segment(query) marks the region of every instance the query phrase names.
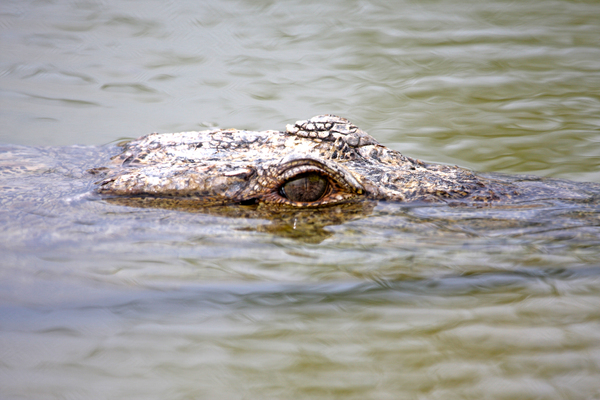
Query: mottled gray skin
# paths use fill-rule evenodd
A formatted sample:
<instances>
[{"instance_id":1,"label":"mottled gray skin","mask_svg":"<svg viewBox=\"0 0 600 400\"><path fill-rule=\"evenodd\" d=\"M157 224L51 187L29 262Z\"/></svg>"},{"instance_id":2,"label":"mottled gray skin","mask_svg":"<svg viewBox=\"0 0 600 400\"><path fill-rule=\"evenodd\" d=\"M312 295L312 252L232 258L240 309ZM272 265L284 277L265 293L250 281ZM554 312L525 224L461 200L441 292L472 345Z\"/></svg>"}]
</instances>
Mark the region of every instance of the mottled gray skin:
<instances>
[{"instance_id":1,"label":"mottled gray skin","mask_svg":"<svg viewBox=\"0 0 600 400\"><path fill-rule=\"evenodd\" d=\"M591 183L580 183L529 176L505 176L494 174L477 174L460 167L427 163L403 155L378 143L375 139L345 119L330 115L321 115L287 126L285 131L248 131L232 129L164 134L151 134L125 144L123 153L116 156L108 166L94 169L93 173L104 174L104 178L97 183L97 192L109 199L142 199L158 205L157 199L168 200L169 206L163 201L161 207L179 207L184 203L193 207L235 204L258 204L272 208L310 208L372 200L383 200L397 202L432 202L481 206L494 203L503 204L536 200L563 200L597 204L599 199L600 185ZM288 195L287 183L307 174L317 176L327 184L323 195L309 201L300 201Z\"/></svg>"},{"instance_id":2,"label":"mottled gray skin","mask_svg":"<svg viewBox=\"0 0 600 400\"><path fill-rule=\"evenodd\" d=\"M375 139L345 119L330 115L322 115L287 126L286 131L248 131L232 129L148 135L126 144L123 153L115 157L106 170L106 178L98 182L98 193L111 196L146 197L192 199L202 205L225 204L231 203L285 205L295 207L316 207L366 199L402 202L445 202L457 200L480 203L510 199L520 194L514 185L485 178L457 166L429 164L407 157L378 143ZM294 201L287 198L282 190L284 184L297 176L312 173L326 178L328 186L325 195L314 201Z\"/></svg>"}]
</instances>

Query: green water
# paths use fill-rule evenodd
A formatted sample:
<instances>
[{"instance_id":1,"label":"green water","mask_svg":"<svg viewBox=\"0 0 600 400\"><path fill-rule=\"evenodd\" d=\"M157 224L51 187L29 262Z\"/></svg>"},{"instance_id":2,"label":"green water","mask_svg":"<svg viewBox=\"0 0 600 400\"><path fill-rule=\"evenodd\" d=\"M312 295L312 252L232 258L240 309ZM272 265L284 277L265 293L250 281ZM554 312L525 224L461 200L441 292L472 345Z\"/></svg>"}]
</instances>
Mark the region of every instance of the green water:
<instances>
[{"instance_id":1,"label":"green water","mask_svg":"<svg viewBox=\"0 0 600 400\"><path fill-rule=\"evenodd\" d=\"M287 123L327 112L344 116L385 144L409 156L491 172L531 174L583 182L600 182L600 3L593 1L453 1L319 2L3 1L0 13L0 167L17 163L25 168L0 178L0 397L8 399L485 399L600 399L600 205L595 201L538 200L509 207L482 209L380 203L371 209L315 224L294 216L282 221L240 210L200 210L193 212L131 207L108 203L90 194L94 181L84 170L101 165L118 150L108 143L149 133L204 129L215 126L254 129L283 129Z\"/></svg>"}]
</instances>

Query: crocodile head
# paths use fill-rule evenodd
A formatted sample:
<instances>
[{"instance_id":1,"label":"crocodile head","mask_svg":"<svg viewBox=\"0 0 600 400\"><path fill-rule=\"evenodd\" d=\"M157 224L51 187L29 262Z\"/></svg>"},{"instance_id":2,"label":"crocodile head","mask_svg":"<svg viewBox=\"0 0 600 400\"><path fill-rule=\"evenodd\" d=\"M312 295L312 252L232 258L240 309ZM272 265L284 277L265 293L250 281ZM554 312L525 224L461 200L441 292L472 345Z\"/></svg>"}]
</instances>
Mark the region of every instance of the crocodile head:
<instances>
[{"instance_id":1,"label":"crocodile head","mask_svg":"<svg viewBox=\"0 0 600 400\"><path fill-rule=\"evenodd\" d=\"M107 168L107 176L98 183L97 192L110 197L135 197L185 200L204 205L233 204L262 204L278 207L312 208L371 199L403 202L418 201L449 201L463 199L484 203L502 197L507 190L460 167L429 164L407 157L378 143L375 139L345 119L331 115L321 115L287 126L285 131L249 131L232 129L148 135L126 144L123 153L115 157Z\"/></svg>"}]
</instances>

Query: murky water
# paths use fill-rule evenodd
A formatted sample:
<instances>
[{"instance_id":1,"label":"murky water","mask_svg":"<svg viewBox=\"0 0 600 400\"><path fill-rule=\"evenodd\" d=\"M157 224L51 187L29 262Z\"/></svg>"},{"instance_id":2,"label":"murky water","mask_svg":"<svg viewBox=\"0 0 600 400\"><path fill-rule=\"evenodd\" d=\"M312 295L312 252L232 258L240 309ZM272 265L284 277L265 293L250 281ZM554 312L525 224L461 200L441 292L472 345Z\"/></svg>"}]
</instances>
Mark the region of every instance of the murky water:
<instances>
[{"instance_id":1,"label":"murky water","mask_svg":"<svg viewBox=\"0 0 600 400\"><path fill-rule=\"evenodd\" d=\"M480 171L529 174L600 183L600 4L594 1L540 1L248 2L231 0L211 3L150 1L3 1L0 12L0 167L17 159L26 167L0 180L0 398L213 399L349 398L364 399L600 399L600 206L598 200L548 199L513 206L482 209L380 203L360 212L344 210L334 219L271 219L249 208L200 209L195 212L122 206L89 195L94 180L84 170L104 164L117 149L107 143L152 132L196 130L212 126L281 130L289 122L331 112L348 118L387 145L413 157L465 166Z\"/></svg>"}]
</instances>

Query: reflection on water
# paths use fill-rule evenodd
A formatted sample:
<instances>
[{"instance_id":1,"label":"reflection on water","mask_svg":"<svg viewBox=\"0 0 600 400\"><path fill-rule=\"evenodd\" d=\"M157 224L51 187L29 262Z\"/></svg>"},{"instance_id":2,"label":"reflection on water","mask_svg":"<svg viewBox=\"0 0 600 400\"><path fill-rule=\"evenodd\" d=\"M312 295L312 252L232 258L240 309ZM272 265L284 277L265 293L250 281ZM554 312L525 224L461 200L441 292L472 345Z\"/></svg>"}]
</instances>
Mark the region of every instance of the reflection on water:
<instances>
[{"instance_id":1,"label":"reflection on water","mask_svg":"<svg viewBox=\"0 0 600 400\"><path fill-rule=\"evenodd\" d=\"M268 232L280 236L294 239L308 243L319 243L333 235L333 233L323 228L333 225L339 225L356 219L363 218L371 214L376 204L374 201L366 201L350 203L345 203L333 206L316 209L292 209L288 208L274 209L263 204L248 206L233 205L213 206L198 205L195 200L179 199L124 197L113 197L102 199L108 203L128 207L162 209L188 213L199 213L211 215L259 220L269 220L268 224L259 223L254 226L240 229L251 231ZM600 196L600 186L598 190Z\"/></svg>"},{"instance_id":2,"label":"reflection on water","mask_svg":"<svg viewBox=\"0 0 600 400\"><path fill-rule=\"evenodd\" d=\"M380 141L410 156L488 171L533 174L600 183L600 47L600 7L594 1L455 1L249 2L81 1L71 2L4 1L0 8L0 142L32 146L62 145L46 149L6 145L0 153L0 398L224 398L353 398L362 399L429 398L584 399L600 397L597 381L600 374L600 212L597 199L542 199L509 207L471 208L380 203L323 216L313 214L267 215L251 207L187 211L110 203L90 195L94 180L84 171L105 162L116 150L112 147L73 147L77 144L97 145L153 132L195 130L215 125L251 129L283 129L288 122L328 112L346 116Z\"/></svg>"}]
</instances>

